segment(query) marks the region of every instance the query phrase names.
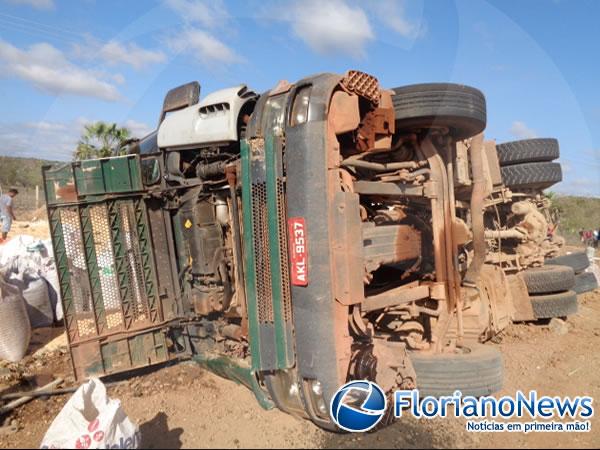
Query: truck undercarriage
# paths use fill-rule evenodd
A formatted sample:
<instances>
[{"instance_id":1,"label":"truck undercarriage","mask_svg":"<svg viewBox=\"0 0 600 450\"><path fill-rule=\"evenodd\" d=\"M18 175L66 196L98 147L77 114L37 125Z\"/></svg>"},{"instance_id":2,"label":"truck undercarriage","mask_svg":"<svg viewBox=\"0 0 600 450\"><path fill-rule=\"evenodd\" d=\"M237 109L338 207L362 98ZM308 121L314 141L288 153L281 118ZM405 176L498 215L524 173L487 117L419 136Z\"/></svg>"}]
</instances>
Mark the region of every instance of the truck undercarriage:
<instances>
[{"instance_id":1,"label":"truck undercarriage","mask_svg":"<svg viewBox=\"0 0 600 450\"><path fill-rule=\"evenodd\" d=\"M472 372L478 383L447 370L448 389L463 389L476 395L490 394L502 387L501 355L480 344L498 334L514 319L516 310L527 316L528 289L521 274L524 269L539 266L560 251L561 239L548 237L544 200L508 190L502 180L494 142L484 142L485 98L478 90L460 85L420 85L387 91L371 75L351 70L344 75L322 74L291 83L282 82L261 96L242 86L214 93L200 101L197 82L172 90L166 97L157 131L131 147L130 155L44 169L50 222L74 370L79 378L120 372L180 357L192 357L211 370L251 387L263 406L274 406L333 430L328 404L338 387L352 379L373 379L386 391L428 387L431 362L452 354L459 358L489 358L494 368L488 377Z\"/></svg>"}]
</instances>

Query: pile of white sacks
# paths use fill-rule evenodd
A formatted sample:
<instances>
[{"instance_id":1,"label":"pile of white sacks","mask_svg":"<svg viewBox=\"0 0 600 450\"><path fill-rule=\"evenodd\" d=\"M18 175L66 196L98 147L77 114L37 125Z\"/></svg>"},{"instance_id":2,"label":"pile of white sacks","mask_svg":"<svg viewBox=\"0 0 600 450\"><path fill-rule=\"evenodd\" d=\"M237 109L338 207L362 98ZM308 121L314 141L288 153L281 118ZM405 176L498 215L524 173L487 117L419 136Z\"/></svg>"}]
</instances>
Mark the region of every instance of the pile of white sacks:
<instances>
[{"instance_id":1,"label":"pile of white sacks","mask_svg":"<svg viewBox=\"0 0 600 450\"><path fill-rule=\"evenodd\" d=\"M32 328L45 327L62 320L63 316L58 276L54 262L51 241L43 241L30 236L20 235L0 246L0 359L17 362L25 356L30 341Z\"/></svg>"}]
</instances>

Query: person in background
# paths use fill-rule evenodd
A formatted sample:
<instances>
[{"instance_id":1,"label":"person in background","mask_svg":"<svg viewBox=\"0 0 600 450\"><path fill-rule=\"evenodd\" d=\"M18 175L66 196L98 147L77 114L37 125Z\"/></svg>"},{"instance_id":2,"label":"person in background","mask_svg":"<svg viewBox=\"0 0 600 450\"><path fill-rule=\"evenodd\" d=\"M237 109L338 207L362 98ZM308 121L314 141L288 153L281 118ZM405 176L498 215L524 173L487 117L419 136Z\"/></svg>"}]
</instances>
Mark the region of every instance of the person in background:
<instances>
[{"instance_id":1,"label":"person in background","mask_svg":"<svg viewBox=\"0 0 600 450\"><path fill-rule=\"evenodd\" d=\"M0 243L7 239L7 237L12 225L12 221L16 219L13 208L13 200L16 195L18 195L18 189L10 189L7 194L3 194L0 198L0 220L2 225L1 230L1 234Z\"/></svg>"}]
</instances>

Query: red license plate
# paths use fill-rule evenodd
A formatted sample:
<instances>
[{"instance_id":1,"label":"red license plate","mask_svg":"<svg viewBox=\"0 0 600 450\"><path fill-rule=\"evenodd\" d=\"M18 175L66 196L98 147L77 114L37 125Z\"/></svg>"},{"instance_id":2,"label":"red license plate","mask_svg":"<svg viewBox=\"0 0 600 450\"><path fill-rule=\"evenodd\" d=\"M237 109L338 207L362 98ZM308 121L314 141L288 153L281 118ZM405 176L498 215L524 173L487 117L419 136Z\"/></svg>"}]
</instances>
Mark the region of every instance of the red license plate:
<instances>
[{"instance_id":1,"label":"red license plate","mask_svg":"<svg viewBox=\"0 0 600 450\"><path fill-rule=\"evenodd\" d=\"M300 217L288 219L288 223L290 254L290 263L291 281L293 285L300 286L308 286L308 258L307 235L305 219Z\"/></svg>"}]
</instances>

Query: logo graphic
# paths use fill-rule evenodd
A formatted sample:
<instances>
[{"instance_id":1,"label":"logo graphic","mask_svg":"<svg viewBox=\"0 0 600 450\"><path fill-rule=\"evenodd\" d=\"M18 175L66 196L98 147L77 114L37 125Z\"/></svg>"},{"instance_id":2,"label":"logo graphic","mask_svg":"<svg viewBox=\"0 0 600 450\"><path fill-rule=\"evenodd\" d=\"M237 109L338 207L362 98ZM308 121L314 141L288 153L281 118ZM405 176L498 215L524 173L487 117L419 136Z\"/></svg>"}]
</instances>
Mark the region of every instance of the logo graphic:
<instances>
[{"instance_id":1,"label":"logo graphic","mask_svg":"<svg viewBox=\"0 0 600 450\"><path fill-rule=\"evenodd\" d=\"M331 402L330 409L330 414L333 420L341 429L351 432L364 432L374 428L384 415L387 405L386 396L380 387L376 384L366 380L361 381L353 381L346 384L337 391Z\"/></svg>"}]
</instances>

